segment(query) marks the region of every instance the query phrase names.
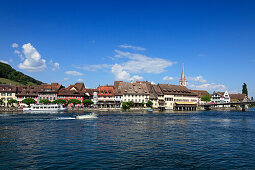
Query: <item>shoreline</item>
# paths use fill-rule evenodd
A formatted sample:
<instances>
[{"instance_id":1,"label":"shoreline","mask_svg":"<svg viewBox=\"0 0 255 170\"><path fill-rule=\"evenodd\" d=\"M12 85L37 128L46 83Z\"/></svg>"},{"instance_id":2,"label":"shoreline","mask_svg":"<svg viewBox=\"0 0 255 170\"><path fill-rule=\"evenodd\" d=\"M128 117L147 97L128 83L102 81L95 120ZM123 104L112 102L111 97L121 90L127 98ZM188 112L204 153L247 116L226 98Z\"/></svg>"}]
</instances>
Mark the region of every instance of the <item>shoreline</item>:
<instances>
[{"instance_id":1,"label":"shoreline","mask_svg":"<svg viewBox=\"0 0 255 170\"><path fill-rule=\"evenodd\" d=\"M191 112L189 113L200 111L208 111L206 110L198 107L196 111L185 111L167 110L161 111L157 109L153 110L152 112L148 112L147 109L149 108L131 108L130 110L126 110L126 111L120 108L68 108L67 112L65 113L73 113L95 112L103 113L108 112L115 112L130 113L137 112L156 113L174 113L179 112L177 113L186 112ZM22 108L8 107L1 107L0 110L0 112L5 112L12 113L10 112L17 113L23 113L23 112ZM230 107L214 108L212 107L209 111L241 111L241 108L237 107ZM251 108L255 108L253 107L248 107Z\"/></svg>"}]
</instances>

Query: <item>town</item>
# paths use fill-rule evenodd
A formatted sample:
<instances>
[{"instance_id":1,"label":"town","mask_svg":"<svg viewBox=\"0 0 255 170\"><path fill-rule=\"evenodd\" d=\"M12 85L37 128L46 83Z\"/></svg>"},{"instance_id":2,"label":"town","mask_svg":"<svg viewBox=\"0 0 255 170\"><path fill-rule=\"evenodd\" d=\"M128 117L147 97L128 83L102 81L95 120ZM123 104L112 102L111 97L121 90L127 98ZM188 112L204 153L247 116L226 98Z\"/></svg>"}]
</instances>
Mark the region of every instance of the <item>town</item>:
<instances>
[{"instance_id":1,"label":"town","mask_svg":"<svg viewBox=\"0 0 255 170\"><path fill-rule=\"evenodd\" d=\"M26 107L33 103L42 103L46 104L51 103L60 103L65 105L70 108L83 108L85 107L103 109L111 109L122 108L125 110L132 108L141 109L146 107L149 108L161 110L190 111L196 111L199 104L212 103L229 103L235 101L243 102L250 100L246 94L229 94L228 91L222 92L215 92L211 94L204 90L192 90L187 88L187 81L184 72L184 62L183 64L179 85L163 84L153 84L147 81L126 82L122 81L114 81L114 85L107 85L101 86L101 85L94 89L90 89L85 87L84 83L79 82L65 88L65 87L58 83L44 84L36 86L29 86L19 85L15 86L4 84L0 84L0 105L6 107ZM215 107L230 107L230 105L219 105Z\"/></svg>"}]
</instances>

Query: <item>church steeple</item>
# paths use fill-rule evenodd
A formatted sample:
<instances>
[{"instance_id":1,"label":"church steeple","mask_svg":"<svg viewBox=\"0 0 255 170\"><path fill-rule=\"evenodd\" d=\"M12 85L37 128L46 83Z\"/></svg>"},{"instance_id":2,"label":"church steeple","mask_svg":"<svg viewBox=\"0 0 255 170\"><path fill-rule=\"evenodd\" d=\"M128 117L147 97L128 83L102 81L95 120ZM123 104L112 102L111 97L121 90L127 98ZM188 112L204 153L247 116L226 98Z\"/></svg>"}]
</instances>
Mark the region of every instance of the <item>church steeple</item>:
<instances>
[{"instance_id":1,"label":"church steeple","mask_svg":"<svg viewBox=\"0 0 255 170\"><path fill-rule=\"evenodd\" d=\"M187 86L187 81L185 77L184 70L184 56L183 58L183 64L182 71L181 78L179 82L179 85L182 86Z\"/></svg>"}]
</instances>

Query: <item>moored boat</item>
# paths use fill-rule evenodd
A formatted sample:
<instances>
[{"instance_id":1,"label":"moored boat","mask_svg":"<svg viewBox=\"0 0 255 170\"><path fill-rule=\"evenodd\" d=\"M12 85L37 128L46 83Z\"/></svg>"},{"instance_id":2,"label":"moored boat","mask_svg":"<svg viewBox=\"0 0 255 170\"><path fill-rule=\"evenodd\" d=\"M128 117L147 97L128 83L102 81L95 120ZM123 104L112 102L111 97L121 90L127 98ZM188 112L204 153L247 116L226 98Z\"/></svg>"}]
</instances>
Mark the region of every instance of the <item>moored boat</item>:
<instances>
[{"instance_id":1,"label":"moored boat","mask_svg":"<svg viewBox=\"0 0 255 170\"><path fill-rule=\"evenodd\" d=\"M62 106L64 105L58 104L34 104L32 105L31 106L27 108L23 108L23 112L60 112L65 111L68 109Z\"/></svg>"}]
</instances>

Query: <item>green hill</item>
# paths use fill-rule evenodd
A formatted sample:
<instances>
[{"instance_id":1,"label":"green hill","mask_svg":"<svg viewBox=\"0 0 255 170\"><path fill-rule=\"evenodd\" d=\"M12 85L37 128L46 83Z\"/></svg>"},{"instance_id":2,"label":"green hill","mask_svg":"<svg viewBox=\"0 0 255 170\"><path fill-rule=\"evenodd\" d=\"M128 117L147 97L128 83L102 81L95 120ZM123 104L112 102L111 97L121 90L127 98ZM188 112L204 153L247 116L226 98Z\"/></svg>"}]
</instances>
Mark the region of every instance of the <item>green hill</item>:
<instances>
[{"instance_id":1,"label":"green hill","mask_svg":"<svg viewBox=\"0 0 255 170\"><path fill-rule=\"evenodd\" d=\"M10 66L10 65L0 62L0 84L4 84L21 85L38 85L42 84L42 82L37 80L18 71L17 71Z\"/></svg>"}]
</instances>

